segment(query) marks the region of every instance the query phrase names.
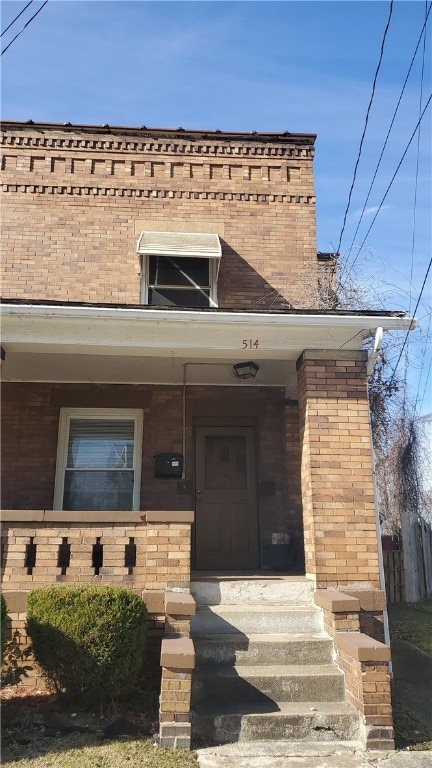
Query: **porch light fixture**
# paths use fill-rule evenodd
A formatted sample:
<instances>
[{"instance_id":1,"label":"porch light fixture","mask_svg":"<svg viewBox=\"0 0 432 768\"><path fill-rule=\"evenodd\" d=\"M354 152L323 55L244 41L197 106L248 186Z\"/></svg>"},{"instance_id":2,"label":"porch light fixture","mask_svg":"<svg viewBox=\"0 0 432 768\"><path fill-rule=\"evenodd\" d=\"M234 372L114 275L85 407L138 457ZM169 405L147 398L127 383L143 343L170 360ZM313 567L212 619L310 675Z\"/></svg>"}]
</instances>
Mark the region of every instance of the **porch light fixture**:
<instances>
[{"instance_id":1,"label":"porch light fixture","mask_svg":"<svg viewBox=\"0 0 432 768\"><path fill-rule=\"evenodd\" d=\"M255 378L259 370L259 366L253 361L247 361L249 362L244 362L233 365L233 368L236 376L240 379L246 380L248 379Z\"/></svg>"}]
</instances>

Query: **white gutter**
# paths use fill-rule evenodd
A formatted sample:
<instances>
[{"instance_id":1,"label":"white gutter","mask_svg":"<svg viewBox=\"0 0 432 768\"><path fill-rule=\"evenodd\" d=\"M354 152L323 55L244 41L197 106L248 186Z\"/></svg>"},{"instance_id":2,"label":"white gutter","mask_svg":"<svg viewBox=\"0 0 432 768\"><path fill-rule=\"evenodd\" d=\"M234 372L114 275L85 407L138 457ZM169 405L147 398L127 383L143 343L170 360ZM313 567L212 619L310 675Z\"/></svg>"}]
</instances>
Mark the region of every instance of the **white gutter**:
<instances>
[{"instance_id":1,"label":"white gutter","mask_svg":"<svg viewBox=\"0 0 432 768\"><path fill-rule=\"evenodd\" d=\"M379 506L376 473L376 458L373 441L371 420L370 401L368 396L367 400L368 406L368 414L370 437L370 441L372 456L372 473L376 530L380 587L386 596L385 576L383 555L381 529L379 517ZM387 606L383 611L383 626L385 643L390 647L391 643ZM389 667L390 676L392 674L392 663L390 660ZM369 369L368 374L369 377Z\"/></svg>"},{"instance_id":2,"label":"white gutter","mask_svg":"<svg viewBox=\"0 0 432 768\"><path fill-rule=\"evenodd\" d=\"M21 305L3 303L0 308L3 317L65 318L89 320L94 319L112 319L118 321L135 321L152 320L157 323L201 323L205 325L248 325L255 324L285 327L294 326L312 327L321 326L343 326L361 331L367 336L380 327L384 330L408 330L416 327L417 319L406 316L371 315L311 314L274 314L243 312L230 313L222 310L205 312L195 310L167 311L158 309L114 308L91 306L67 306L20 304Z\"/></svg>"},{"instance_id":3,"label":"white gutter","mask_svg":"<svg viewBox=\"0 0 432 768\"><path fill-rule=\"evenodd\" d=\"M383 329L380 325L376 330L374 344L373 349L369 357L367 365L367 376L369 377L374 369L377 358L382 345L383 337Z\"/></svg>"},{"instance_id":4,"label":"white gutter","mask_svg":"<svg viewBox=\"0 0 432 768\"><path fill-rule=\"evenodd\" d=\"M379 503L376 474L376 457L374 448L371 422L370 401L368 396L368 407L369 421L370 439L372 454L372 470L374 501L376 529L380 586L381 590L386 594L385 575L382 544L381 528L379 516ZM383 337L383 327L378 327L376 331L373 349L369 357L367 365L367 376L368 380L373 371L378 356L382 345ZM387 608L383 610L383 619L384 639L389 648L391 643ZM392 673L392 663L390 660L389 667L390 676ZM369 381L367 385L369 388Z\"/></svg>"}]
</instances>

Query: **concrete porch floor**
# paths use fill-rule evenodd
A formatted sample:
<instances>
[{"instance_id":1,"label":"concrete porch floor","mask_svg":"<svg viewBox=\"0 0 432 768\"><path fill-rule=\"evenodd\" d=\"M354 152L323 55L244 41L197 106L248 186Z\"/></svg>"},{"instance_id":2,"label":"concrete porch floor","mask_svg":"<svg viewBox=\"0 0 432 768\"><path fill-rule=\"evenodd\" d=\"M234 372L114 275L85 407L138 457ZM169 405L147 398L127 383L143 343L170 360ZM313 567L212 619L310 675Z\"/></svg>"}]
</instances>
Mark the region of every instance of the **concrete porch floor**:
<instances>
[{"instance_id":1,"label":"concrete porch floor","mask_svg":"<svg viewBox=\"0 0 432 768\"><path fill-rule=\"evenodd\" d=\"M191 581L205 581L209 580L226 581L233 580L231 581L247 580L266 581L270 580L277 581L307 582L309 581L304 574L289 572L283 572L267 570L254 571L245 571L243 570L235 571L191 570Z\"/></svg>"},{"instance_id":2,"label":"concrete porch floor","mask_svg":"<svg viewBox=\"0 0 432 768\"><path fill-rule=\"evenodd\" d=\"M191 592L198 605L233 605L237 604L248 605L280 604L281 606L291 604L311 606L313 593L313 583L302 574L265 570L259 571L216 571L212 570L204 571L191 570Z\"/></svg>"}]
</instances>

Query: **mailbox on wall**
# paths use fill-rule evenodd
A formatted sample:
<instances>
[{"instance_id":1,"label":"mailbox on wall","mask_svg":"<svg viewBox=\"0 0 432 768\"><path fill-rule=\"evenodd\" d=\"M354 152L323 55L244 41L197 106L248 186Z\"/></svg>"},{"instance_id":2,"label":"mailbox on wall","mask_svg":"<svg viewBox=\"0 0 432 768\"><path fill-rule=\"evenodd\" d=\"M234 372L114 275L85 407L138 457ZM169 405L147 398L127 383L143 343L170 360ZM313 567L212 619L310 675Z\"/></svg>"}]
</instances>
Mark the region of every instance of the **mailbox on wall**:
<instances>
[{"instance_id":1,"label":"mailbox on wall","mask_svg":"<svg viewBox=\"0 0 432 768\"><path fill-rule=\"evenodd\" d=\"M162 453L154 455L155 463L155 477L175 477L177 478L182 477L183 467L183 455L178 453Z\"/></svg>"}]
</instances>

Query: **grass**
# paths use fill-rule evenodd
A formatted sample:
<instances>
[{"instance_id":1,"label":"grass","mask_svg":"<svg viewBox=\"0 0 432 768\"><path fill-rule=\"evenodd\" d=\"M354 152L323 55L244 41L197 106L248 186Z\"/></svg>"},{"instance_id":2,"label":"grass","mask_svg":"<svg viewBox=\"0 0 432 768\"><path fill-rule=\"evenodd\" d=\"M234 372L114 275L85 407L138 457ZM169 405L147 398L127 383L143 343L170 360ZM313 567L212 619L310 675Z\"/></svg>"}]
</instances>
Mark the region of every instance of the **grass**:
<instances>
[{"instance_id":1,"label":"grass","mask_svg":"<svg viewBox=\"0 0 432 768\"><path fill-rule=\"evenodd\" d=\"M407 603L389 605L389 614L390 634L392 640L406 640L424 652L432 655L432 601L425 601L420 603L411 604ZM393 694L393 712L396 748L405 749L412 751L423 750L432 750L432 729L421 722L407 709L397 697Z\"/></svg>"},{"instance_id":2,"label":"grass","mask_svg":"<svg viewBox=\"0 0 432 768\"><path fill-rule=\"evenodd\" d=\"M395 735L395 743L396 749L412 751L428 751L432 750L432 731L411 715L412 714L393 696L393 715Z\"/></svg>"},{"instance_id":3,"label":"grass","mask_svg":"<svg viewBox=\"0 0 432 768\"><path fill-rule=\"evenodd\" d=\"M2 690L2 736L2 765L17 768L197 768L196 755L192 752L156 747L150 735L156 727L142 698L137 698L135 708L129 704L118 711L103 714L99 711L81 711L71 705L62 697L51 695L35 690L26 690L21 686ZM105 730L119 719L127 721L133 735L128 737L106 738Z\"/></svg>"},{"instance_id":4,"label":"grass","mask_svg":"<svg viewBox=\"0 0 432 768\"><path fill-rule=\"evenodd\" d=\"M2 760L3 765L11 764L16 768L196 768L197 764L195 754L186 751L155 747L150 739L126 741L115 741L99 744L86 744L86 737L81 734L74 734L67 737L63 736L57 740L51 739L49 744L42 738L38 740L32 740L29 750L23 750L22 746L3 751ZM35 751L39 752L39 756L33 757Z\"/></svg>"},{"instance_id":5,"label":"grass","mask_svg":"<svg viewBox=\"0 0 432 768\"><path fill-rule=\"evenodd\" d=\"M401 604L394 604L389 607L389 613L391 636L394 639L402 639L410 642L421 650L432 655L432 601L424 601L424 602L412 604L407 603Z\"/></svg>"}]
</instances>

